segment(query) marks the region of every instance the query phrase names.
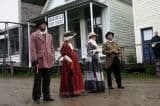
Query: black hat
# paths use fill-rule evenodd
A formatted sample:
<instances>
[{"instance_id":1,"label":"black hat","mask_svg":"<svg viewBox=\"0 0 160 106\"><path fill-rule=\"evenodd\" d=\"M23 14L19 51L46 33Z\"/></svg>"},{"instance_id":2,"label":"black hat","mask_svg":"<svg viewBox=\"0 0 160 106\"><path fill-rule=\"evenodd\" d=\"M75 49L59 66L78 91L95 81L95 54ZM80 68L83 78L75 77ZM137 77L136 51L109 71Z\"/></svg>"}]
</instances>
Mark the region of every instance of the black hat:
<instances>
[{"instance_id":1,"label":"black hat","mask_svg":"<svg viewBox=\"0 0 160 106\"><path fill-rule=\"evenodd\" d=\"M36 23L36 28L38 28L41 24L45 24L48 25L48 23L46 21L42 20Z\"/></svg>"},{"instance_id":2,"label":"black hat","mask_svg":"<svg viewBox=\"0 0 160 106\"><path fill-rule=\"evenodd\" d=\"M114 38L114 33L112 32L107 32L105 36L107 40L108 35L110 35L111 34Z\"/></svg>"}]
</instances>

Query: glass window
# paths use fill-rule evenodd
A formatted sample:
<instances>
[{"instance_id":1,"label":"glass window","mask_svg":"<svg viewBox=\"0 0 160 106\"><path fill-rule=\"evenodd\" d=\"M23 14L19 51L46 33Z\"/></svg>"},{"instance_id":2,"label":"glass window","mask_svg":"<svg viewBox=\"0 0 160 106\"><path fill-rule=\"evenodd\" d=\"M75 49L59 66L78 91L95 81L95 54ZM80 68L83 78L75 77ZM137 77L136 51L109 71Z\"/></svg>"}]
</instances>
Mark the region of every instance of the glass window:
<instances>
[{"instance_id":1,"label":"glass window","mask_svg":"<svg viewBox=\"0 0 160 106\"><path fill-rule=\"evenodd\" d=\"M0 49L0 58L6 57L8 53L7 52L7 39L0 39L0 46L1 44Z\"/></svg>"},{"instance_id":2,"label":"glass window","mask_svg":"<svg viewBox=\"0 0 160 106\"><path fill-rule=\"evenodd\" d=\"M146 28L148 29L143 29L142 31L144 39L144 41L149 40L151 40L153 36L153 32L152 28Z\"/></svg>"},{"instance_id":3,"label":"glass window","mask_svg":"<svg viewBox=\"0 0 160 106\"><path fill-rule=\"evenodd\" d=\"M54 49L57 50L60 46L60 40L59 35L60 37L59 32L59 27L57 26L58 27L53 27L48 29L48 31L53 37Z\"/></svg>"},{"instance_id":4,"label":"glass window","mask_svg":"<svg viewBox=\"0 0 160 106\"><path fill-rule=\"evenodd\" d=\"M10 42L10 47L11 51L10 54L12 55L20 53L19 52L19 33L18 28L14 28L14 29L9 30Z\"/></svg>"},{"instance_id":5,"label":"glass window","mask_svg":"<svg viewBox=\"0 0 160 106\"><path fill-rule=\"evenodd\" d=\"M70 31L71 29L71 31L76 33L77 34L74 39L73 44L74 48L76 48L77 52L79 57L81 57L81 42L80 27L80 18L79 20L80 16L79 9L75 9L68 12L68 26Z\"/></svg>"},{"instance_id":6,"label":"glass window","mask_svg":"<svg viewBox=\"0 0 160 106\"><path fill-rule=\"evenodd\" d=\"M101 7L95 6L93 6L93 16L94 20L93 18L94 26L94 30L96 34L97 32L98 37L97 35L97 39L96 39L98 44L101 44L103 42L102 39L102 16L101 11L102 11ZM85 13L86 25L87 33L91 32L91 27L90 12L90 7L89 6L85 8Z\"/></svg>"}]
</instances>

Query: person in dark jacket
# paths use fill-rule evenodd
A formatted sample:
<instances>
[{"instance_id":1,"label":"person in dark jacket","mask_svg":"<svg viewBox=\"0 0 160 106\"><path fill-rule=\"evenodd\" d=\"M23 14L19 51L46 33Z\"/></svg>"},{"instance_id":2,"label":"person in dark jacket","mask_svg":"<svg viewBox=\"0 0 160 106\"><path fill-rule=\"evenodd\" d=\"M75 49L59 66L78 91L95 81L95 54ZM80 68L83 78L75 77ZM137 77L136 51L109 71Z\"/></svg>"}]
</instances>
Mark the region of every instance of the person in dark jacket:
<instances>
[{"instance_id":1,"label":"person in dark jacket","mask_svg":"<svg viewBox=\"0 0 160 106\"><path fill-rule=\"evenodd\" d=\"M160 35L159 37L158 32L155 32L155 36L151 39L152 47L155 57L155 59L160 59Z\"/></svg>"}]
</instances>

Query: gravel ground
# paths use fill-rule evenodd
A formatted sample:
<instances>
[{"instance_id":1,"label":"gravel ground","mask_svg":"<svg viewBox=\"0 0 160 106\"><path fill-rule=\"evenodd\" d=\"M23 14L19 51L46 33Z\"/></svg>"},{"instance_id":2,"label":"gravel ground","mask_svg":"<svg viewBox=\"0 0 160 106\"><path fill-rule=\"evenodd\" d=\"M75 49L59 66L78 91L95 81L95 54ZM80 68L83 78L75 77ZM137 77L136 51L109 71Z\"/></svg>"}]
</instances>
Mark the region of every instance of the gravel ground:
<instances>
[{"instance_id":1,"label":"gravel ground","mask_svg":"<svg viewBox=\"0 0 160 106\"><path fill-rule=\"evenodd\" d=\"M123 81L125 88L124 90L117 89L115 83L114 84L115 89L109 91L106 87L106 92L104 93L85 93L80 96L76 97L66 98L61 98L59 95L59 79L52 79L51 86L51 93L52 97L56 99L54 102L43 102L43 100L42 99L40 104L35 104L32 100L31 95L33 83L33 79L31 78L0 78L0 106L160 106L160 80L156 79L144 80L138 80L134 79L126 80Z\"/></svg>"}]
</instances>

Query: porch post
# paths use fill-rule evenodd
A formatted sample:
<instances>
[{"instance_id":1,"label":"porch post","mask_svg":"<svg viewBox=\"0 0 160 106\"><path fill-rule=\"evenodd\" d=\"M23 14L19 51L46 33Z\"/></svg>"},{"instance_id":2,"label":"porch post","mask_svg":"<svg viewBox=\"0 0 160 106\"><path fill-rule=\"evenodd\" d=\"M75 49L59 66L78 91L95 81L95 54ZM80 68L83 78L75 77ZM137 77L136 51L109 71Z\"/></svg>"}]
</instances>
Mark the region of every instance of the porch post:
<instances>
[{"instance_id":1,"label":"porch post","mask_svg":"<svg viewBox=\"0 0 160 106\"><path fill-rule=\"evenodd\" d=\"M7 38L8 45L8 49L7 47L8 51L8 56L10 63L11 61L11 51L10 44L11 46L10 42L10 38L9 31L8 23L5 23L5 30L7 31L8 39Z\"/></svg>"},{"instance_id":2,"label":"porch post","mask_svg":"<svg viewBox=\"0 0 160 106\"><path fill-rule=\"evenodd\" d=\"M94 32L94 28L93 17L93 4L94 3L90 2L90 13L91 25L91 31Z\"/></svg>"},{"instance_id":3,"label":"porch post","mask_svg":"<svg viewBox=\"0 0 160 106\"><path fill-rule=\"evenodd\" d=\"M111 30L110 25L110 7L104 7L106 8L102 8L102 20L103 24L102 22L103 29L102 27L103 31L103 42L105 42L105 38L106 40L105 35L106 33Z\"/></svg>"},{"instance_id":4,"label":"porch post","mask_svg":"<svg viewBox=\"0 0 160 106\"><path fill-rule=\"evenodd\" d=\"M84 9L83 7L81 10L80 8L80 34L81 38L80 36L81 40L81 55L83 59L87 57L87 53L86 44L87 42L86 41L88 40L86 34L85 22Z\"/></svg>"},{"instance_id":5,"label":"porch post","mask_svg":"<svg viewBox=\"0 0 160 106\"><path fill-rule=\"evenodd\" d=\"M68 13L66 9L65 12L65 30L68 31Z\"/></svg>"},{"instance_id":6,"label":"porch post","mask_svg":"<svg viewBox=\"0 0 160 106\"><path fill-rule=\"evenodd\" d=\"M31 66L31 55L30 46L31 48L30 41L30 23L28 21L28 51L29 57L28 55L29 61L29 69Z\"/></svg>"},{"instance_id":7,"label":"porch post","mask_svg":"<svg viewBox=\"0 0 160 106\"><path fill-rule=\"evenodd\" d=\"M19 37L19 56L20 64L22 64L23 63L22 58L22 30L23 24L19 24L18 31L19 35L18 33Z\"/></svg>"},{"instance_id":8,"label":"porch post","mask_svg":"<svg viewBox=\"0 0 160 106\"><path fill-rule=\"evenodd\" d=\"M48 23L48 19L46 15L44 19L46 20L44 21ZM48 32L48 27L47 25L46 31Z\"/></svg>"}]
</instances>

